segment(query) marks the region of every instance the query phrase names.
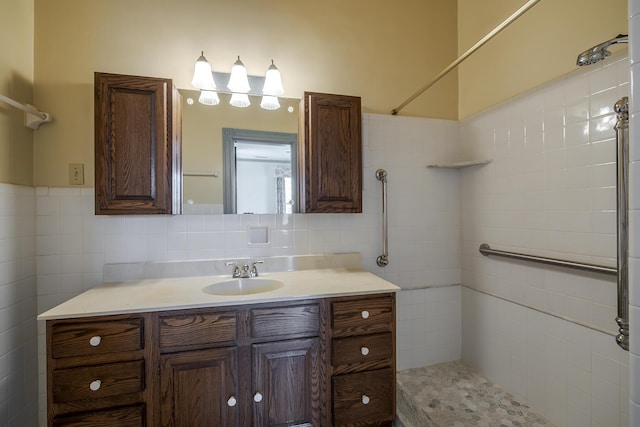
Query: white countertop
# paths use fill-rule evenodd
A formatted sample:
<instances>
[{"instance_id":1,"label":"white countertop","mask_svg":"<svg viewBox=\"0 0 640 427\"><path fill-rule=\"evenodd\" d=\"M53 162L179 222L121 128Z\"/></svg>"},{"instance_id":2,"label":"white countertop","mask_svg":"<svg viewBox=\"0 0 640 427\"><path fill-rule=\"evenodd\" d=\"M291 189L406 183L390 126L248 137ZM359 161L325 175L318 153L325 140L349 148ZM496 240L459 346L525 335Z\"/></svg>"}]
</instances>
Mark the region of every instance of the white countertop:
<instances>
[{"instance_id":1,"label":"white countertop","mask_svg":"<svg viewBox=\"0 0 640 427\"><path fill-rule=\"evenodd\" d=\"M206 286L231 279L230 275L148 279L106 283L85 292L39 315L37 320L45 320L105 315L234 305L292 300L390 292L397 292L401 288L369 272L358 269L342 268L328 268L282 272L271 272L260 274L259 278L278 280L284 283L284 287L268 292L246 295L227 296L207 294L201 290Z\"/></svg>"}]
</instances>

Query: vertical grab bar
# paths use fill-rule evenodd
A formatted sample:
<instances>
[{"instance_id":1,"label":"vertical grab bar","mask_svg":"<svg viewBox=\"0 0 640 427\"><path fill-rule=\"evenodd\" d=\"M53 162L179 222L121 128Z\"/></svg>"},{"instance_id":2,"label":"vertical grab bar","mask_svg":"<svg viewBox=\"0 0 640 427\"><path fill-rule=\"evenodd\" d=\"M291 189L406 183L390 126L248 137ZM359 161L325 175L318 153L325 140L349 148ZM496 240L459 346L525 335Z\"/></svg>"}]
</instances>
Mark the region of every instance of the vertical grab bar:
<instances>
[{"instance_id":1,"label":"vertical grab bar","mask_svg":"<svg viewBox=\"0 0 640 427\"><path fill-rule=\"evenodd\" d=\"M628 137L629 116L628 111L628 96L617 101L614 107L617 117L617 121L614 127L616 134L617 156L617 266L618 273L617 280L617 291L618 295L617 304L618 314L616 318L620 333L616 336L616 343L624 350L629 350L628 278L628 259L629 237L628 206L629 202L628 175L629 154Z\"/></svg>"},{"instance_id":2,"label":"vertical grab bar","mask_svg":"<svg viewBox=\"0 0 640 427\"><path fill-rule=\"evenodd\" d=\"M381 267L387 266L389 262L388 257L388 226L387 203L387 174L386 170L382 169L378 169L376 172L376 176L377 180L381 181L382 185L382 215L383 253L377 257L377 265Z\"/></svg>"}]
</instances>

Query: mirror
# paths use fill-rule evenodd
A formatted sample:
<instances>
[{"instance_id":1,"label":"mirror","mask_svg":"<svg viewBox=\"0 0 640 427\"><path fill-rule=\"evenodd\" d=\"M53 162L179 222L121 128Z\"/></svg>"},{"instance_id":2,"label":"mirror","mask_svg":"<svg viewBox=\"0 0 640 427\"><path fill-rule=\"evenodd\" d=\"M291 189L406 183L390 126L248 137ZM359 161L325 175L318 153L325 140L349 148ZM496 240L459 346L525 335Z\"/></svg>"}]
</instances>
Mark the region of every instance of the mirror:
<instances>
[{"instance_id":1,"label":"mirror","mask_svg":"<svg viewBox=\"0 0 640 427\"><path fill-rule=\"evenodd\" d=\"M183 214L262 213L297 212L297 143L299 99L289 98L280 98L280 110L265 110L260 107L261 96L250 96L251 104L248 108L239 108L229 105L230 94L219 93L220 104L213 106L198 103L199 91L195 90L180 89L183 104L182 137L183 203Z\"/></svg>"}]
</instances>

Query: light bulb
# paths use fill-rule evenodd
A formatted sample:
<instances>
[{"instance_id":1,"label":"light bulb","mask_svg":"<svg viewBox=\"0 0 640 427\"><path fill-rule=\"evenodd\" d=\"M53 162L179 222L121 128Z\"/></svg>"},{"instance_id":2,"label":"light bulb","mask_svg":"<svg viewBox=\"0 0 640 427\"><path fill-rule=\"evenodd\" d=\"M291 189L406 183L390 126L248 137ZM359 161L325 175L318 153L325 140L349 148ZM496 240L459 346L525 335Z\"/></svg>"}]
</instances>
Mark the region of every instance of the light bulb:
<instances>
[{"instance_id":1,"label":"light bulb","mask_svg":"<svg viewBox=\"0 0 640 427\"><path fill-rule=\"evenodd\" d=\"M284 89L282 84L281 75L278 69L272 59L272 62L268 69L266 73L264 85L262 91L264 95L279 96L284 95Z\"/></svg>"},{"instance_id":2,"label":"light bulb","mask_svg":"<svg viewBox=\"0 0 640 427\"><path fill-rule=\"evenodd\" d=\"M200 96L198 102L204 105L215 106L213 105L218 105L220 102L218 95L215 91L201 90Z\"/></svg>"},{"instance_id":3,"label":"light bulb","mask_svg":"<svg viewBox=\"0 0 640 427\"><path fill-rule=\"evenodd\" d=\"M232 68L231 74L227 86L230 91L236 93L246 93L250 91L250 86L248 80L247 71L239 56L237 60L234 64Z\"/></svg>"},{"instance_id":4,"label":"light bulb","mask_svg":"<svg viewBox=\"0 0 640 427\"><path fill-rule=\"evenodd\" d=\"M210 65L207 60L204 56L202 51L201 56L197 60L195 65L193 78L191 83L195 87L202 90L210 90L208 91L216 90L216 86L213 79L212 70Z\"/></svg>"},{"instance_id":5,"label":"light bulb","mask_svg":"<svg viewBox=\"0 0 640 427\"><path fill-rule=\"evenodd\" d=\"M276 110L280 108L280 104L278 98L275 96L264 95L260 104L261 108L268 110Z\"/></svg>"},{"instance_id":6,"label":"light bulb","mask_svg":"<svg viewBox=\"0 0 640 427\"><path fill-rule=\"evenodd\" d=\"M248 95L244 93L233 93L230 100L229 104L236 107L243 108L247 107L250 105L250 101Z\"/></svg>"}]
</instances>

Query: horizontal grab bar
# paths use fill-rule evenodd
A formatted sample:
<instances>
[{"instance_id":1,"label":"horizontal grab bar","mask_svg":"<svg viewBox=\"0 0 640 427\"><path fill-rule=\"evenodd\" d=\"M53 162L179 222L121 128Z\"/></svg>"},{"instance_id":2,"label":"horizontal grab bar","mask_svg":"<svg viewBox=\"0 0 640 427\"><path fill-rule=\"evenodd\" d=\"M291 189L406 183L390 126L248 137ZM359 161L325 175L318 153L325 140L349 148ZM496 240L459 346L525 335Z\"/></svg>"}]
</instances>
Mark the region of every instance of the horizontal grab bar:
<instances>
[{"instance_id":1,"label":"horizontal grab bar","mask_svg":"<svg viewBox=\"0 0 640 427\"><path fill-rule=\"evenodd\" d=\"M485 256L492 255L500 256L515 259L541 263L549 265L572 268L592 272L601 273L613 275L617 275L617 268L593 264L583 263L558 259L525 254L513 252L492 249L488 244L484 243L479 246L480 253Z\"/></svg>"}]
</instances>

